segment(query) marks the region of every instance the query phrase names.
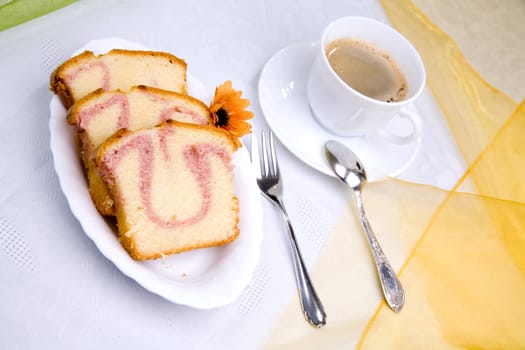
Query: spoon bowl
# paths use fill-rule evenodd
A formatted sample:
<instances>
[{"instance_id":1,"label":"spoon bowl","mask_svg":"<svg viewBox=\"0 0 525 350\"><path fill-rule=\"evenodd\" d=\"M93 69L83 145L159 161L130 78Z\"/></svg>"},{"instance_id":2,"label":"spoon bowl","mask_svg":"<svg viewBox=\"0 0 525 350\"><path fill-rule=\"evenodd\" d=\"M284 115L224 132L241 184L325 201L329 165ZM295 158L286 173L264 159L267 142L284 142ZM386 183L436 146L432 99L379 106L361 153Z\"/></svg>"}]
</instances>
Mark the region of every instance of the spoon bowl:
<instances>
[{"instance_id":1,"label":"spoon bowl","mask_svg":"<svg viewBox=\"0 0 525 350\"><path fill-rule=\"evenodd\" d=\"M365 213L361 192L366 183L366 172L363 165L355 153L354 153L344 145L336 141L328 141L325 145L325 154L329 165L332 170L339 179L352 188L356 205L361 219L376 266L384 296L387 303L393 311L399 312L404 305L405 297L403 288L395 272L389 263L384 253L379 244Z\"/></svg>"},{"instance_id":2,"label":"spoon bowl","mask_svg":"<svg viewBox=\"0 0 525 350\"><path fill-rule=\"evenodd\" d=\"M328 141L325 146L325 155L332 170L338 178L347 184L353 189L361 189L366 185L367 179L366 172L361 162L355 153L351 152L346 146L336 141Z\"/></svg>"}]
</instances>

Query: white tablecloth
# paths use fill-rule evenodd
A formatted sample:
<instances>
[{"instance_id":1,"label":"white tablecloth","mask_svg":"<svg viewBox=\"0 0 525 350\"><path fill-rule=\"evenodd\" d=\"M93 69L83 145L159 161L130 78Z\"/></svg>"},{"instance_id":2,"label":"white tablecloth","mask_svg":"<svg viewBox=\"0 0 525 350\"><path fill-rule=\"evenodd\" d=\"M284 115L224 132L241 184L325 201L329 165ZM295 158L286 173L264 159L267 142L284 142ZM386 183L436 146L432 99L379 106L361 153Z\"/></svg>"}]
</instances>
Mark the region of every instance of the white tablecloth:
<instances>
[{"instance_id":1,"label":"white tablecloth","mask_svg":"<svg viewBox=\"0 0 525 350\"><path fill-rule=\"evenodd\" d=\"M387 21L380 4L373 1L209 1L138 1L80 1L63 9L0 33L0 92L3 104L0 114L0 297L0 349L84 349L107 348L248 349L261 347L281 311L295 296L295 284L288 251L288 243L279 217L268 203L263 202L265 219L261 258L252 282L232 304L212 310L198 310L171 303L145 290L114 267L85 235L69 208L60 188L49 145L49 75L56 66L89 40L106 37L118 37L141 43L152 48L171 52L185 59L191 72L211 89L229 78L252 101L251 110L256 113L252 124L256 132L266 126L258 103L257 80L263 64L278 50L294 42L318 40L323 27L333 19L346 15L360 15ZM346 207L349 196L336 181L311 169L278 144L281 167L284 178L285 198L307 265L313 266L336 219ZM425 121L421 148L414 162L400 177L412 181L450 189L465 169L445 122L428 90L416 104Z\"/></svg>"}]
</instances>

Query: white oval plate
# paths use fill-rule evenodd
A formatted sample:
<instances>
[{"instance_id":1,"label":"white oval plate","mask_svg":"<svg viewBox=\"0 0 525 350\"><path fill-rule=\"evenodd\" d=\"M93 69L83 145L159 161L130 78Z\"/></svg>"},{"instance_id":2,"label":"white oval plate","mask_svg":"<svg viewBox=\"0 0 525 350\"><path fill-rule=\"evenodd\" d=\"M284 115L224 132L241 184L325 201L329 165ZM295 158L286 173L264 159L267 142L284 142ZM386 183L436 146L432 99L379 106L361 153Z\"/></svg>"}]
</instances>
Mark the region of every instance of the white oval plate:
<instances>
[{"instance_id":1,"label":"white oval plate","mask_svg":"<svg viewBox=\"0 0 525 350\"><path fill-rule=\"evenodd\" d=\"M80 223L85 233L95 244L101 253L111 261L126 275L135 280L146 289L163 297L172 302L202 309L214 308L232 302L250 282L259 259L262 239L262 216L261 199L246 147L239 148L233 156L235 193L240 203L239 237L232 243L219 247L199 249L149 261L137 261L131 258L118 241L117 234L113 229L97 211L89 194L73 131L66 121L66 110L55 95L50 102L51 115L49 124L51 137L50 142L55 167L62 190L74 215ZM98 54L113 48L136 49L145 49L142 45L112 38L92 41L78 51L90 50ZM188 93L198 98L203 98L205 92L201 83L188 74Z\"/></svg>"},{"instance_id":2,"label":"white oval plate","mask_svg":"<svg viewBox=\"0 0 525 350\"><path fill-rule=\"evenodd\" d=\"M355 152L364 164L369 181L378 181L390 176L397 176L411 164L420 146L420 140L407 145L398 145L390 143L378 137L343 137L332 134L318 124L313 115L308 103L306 87L310 68L314 61L317 43L296 43L278 51L275 55L268 60L261 72L259 80L259 101L265 118L269 126L282 143L298 158L315 169L327 175L334 176L332 171L329 167L324 154L324 145L329 140L336 140L344 144ZM387 128L395 133L403 134L407 125L399 118L395 118ZM409 108L415 110L412 104Z\"/></svg>"}]
</instances>

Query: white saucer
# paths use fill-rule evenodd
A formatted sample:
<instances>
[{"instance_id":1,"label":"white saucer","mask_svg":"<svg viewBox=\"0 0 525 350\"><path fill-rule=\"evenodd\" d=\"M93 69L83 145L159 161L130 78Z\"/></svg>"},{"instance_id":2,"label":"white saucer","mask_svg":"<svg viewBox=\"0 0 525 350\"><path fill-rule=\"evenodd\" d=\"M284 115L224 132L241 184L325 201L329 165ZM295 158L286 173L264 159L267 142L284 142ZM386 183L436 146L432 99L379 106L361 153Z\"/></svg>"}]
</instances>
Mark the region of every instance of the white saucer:
<instances>
[{"instance_id":1,"label":"white saucer","mask_svg":"<svg viewBox=\"0 0 525 350\"><path fill-rule=\"evenodd\" d=\"M324 156L324 144L329 140L336 140L344 144L356 153L365 166L369 181L377 181L389 176L394 177L400 174L411 162L415 157L420 145L420 141L404 145L395 145L375 136L357 137L343 137L332 134L317 123L308 104L306 87L310 68L314 60L317 43L296 43L278 51L265 65L260 75L259 82L259 101L264 115L269 126L282 143L296 156L310 166L327 175L333 176ZM403 120L396 118L391 123L404 124ZM402 129L404 125L393 125L393 130L398 126ZM409 109L416 110L412 104Z\"/></svg>"}]
</instances>

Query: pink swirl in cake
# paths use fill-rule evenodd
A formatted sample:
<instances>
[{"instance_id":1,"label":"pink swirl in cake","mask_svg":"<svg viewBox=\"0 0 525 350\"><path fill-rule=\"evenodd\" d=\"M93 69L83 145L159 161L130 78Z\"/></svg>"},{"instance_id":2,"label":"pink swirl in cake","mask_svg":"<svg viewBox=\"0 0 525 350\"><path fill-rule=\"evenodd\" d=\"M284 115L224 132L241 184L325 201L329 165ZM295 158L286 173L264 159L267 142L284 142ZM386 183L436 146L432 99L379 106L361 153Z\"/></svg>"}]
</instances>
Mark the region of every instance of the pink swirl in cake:
<instances>
[{"instance_id":1,"label":"pink swirl in cake","mask_svg":"<svg viewBox=\"0 0 525 350\"><path fill-rule=\"evenodd\" d=\"M139 183L142 205L146 212L149 219L163 227L175 228L184 225L190 225L199 221L207 214L211 197L211 175L210 158L215 156L223 162L226 168L232 170L231 157L225 148L206 143L186 145L183 150L184 159L186 166L191 172L199 185L200 191L201 204L198 211L191 217L181 220L172 219L166 220L157 215L153 209L151 192L153 173L153 163L155 155L152 135L142 134L133 138L110 154L105 155L102 161L107 173L116 174L119 163L133 151L139 152ZM165 128L159 130L157 134L164 161L168 163L170 159L167 137L175 134L175 128ZM105 180L113 183L119 179L108 176L104 176Z\"/></svg>"},{"instance_id":2,"label":"pink swirl in cake","mask_svg":"<svg viewBox=\"0 0 525 350\"><path fill-rule=\"evenodd\" d=\"M234 239L238 234L238 202L233 191L233 175L232 156L235 146L228 134L215 128L186 124L170 121L153 128L131 132L123 131L106 141L98 151L97 166L103 179L110 189L115 203L116 216L122 243L133 257L142 259L154 257L167 252L178 252L190 249L221 244ZM166 242L161 247L158 242Z\"/></svg>"},{"instance_id":3,"label":"pink swirl in cake","mask_svg":"<svg viewBox=\"0 0 525 350\"><path fill-rule=\"evenodd\" d=\"M201 204L198 211L194 215L182 220L173 219L165 220L155 213L152 204L151 192L154 154L153 143L151 135L139 135L129 141L113 153L105 156L102 161L106 166L110 173L115 173L120 161L128 155L131 151L135 151L139 152L139 168L140 177L139 184L141 196L141 203L146 212L149 219L159 225L164 227L175 228L184 225L189 225L194 224L203 218L207 214L211 198L211 167L209 161L210 157L215 156L219 158L224 162L225 166L230 167L231 157L228 156L225 149L209 144L200 144L186 145L183 152L186 165L191 171L199 185L200 191ZM159 143L164 152L165 161L170 159L165 153L169 152L166 140L166 135L174 135L174 130L167 129L161 132L159 136ZM112 181L112 178L105 178L106 181Z\"/></svg>"},{"instance_id":4,"label":"pink swirl in cake","mask_svg":"<svg viewBox=\"0 0 525 350\"><path fill-rule=\"evenodd\" d=\"M100 61L92 61L80 65L76 67L65 75L65 81L69 84L73 84L76 78L81 74L92 74L94 70L99 69L102 73L102 78L100 82L100 87L105 90L109 90L110 86L110 72L108 66L104 62Z\"/></svg>"},{"instance_id":5,"label":"pink swirl in cake","mask_svg":"<svg viewBox=\"0 0 525 350\"><path fill-rule=\"evenodd\" d=\"M116 105L119 107L119 112L115 130L128 127L130 114L129 103L126 95L122 94L112 94L107 99L81 110L78 114L79 123L78 126L81 129L88 129L90 124L91 120L101 113L104 110Z\"/></svg>"},{"instance_id":6,"label":"pink swirl in cake","mask_svg":"<svg viewBox=\"0 0 525 350\"><path fill-rule=\"evenodd\" d=\"M179 113L190 117L195 124L204 125L209 124L209 119L201 114L195 112L194 110L180 106L175 106L164 109L161 113L160 117L161 121L165 121L173 119L178 119L173 117L177 113Z\"/></svg>"}]
</instances>

